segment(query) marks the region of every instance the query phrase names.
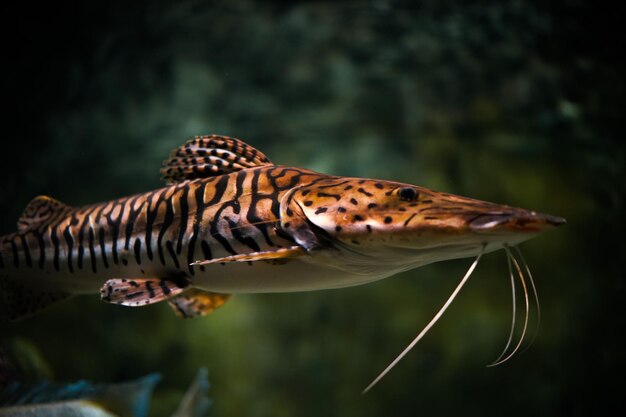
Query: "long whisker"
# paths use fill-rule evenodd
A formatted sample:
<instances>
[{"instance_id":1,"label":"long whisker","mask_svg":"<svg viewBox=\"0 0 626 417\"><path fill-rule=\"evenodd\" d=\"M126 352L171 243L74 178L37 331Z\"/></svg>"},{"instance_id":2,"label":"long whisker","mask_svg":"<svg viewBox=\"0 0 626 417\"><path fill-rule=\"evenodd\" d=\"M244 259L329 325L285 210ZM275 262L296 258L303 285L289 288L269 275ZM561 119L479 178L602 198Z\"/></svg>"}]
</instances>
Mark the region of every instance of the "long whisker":
<instances>
[{"instance_id":1,"label":"long whisker","mask_svg":"<svg viewBox=\"0 0 626 417\"><path fill-rule=\"evenodd\" d=\"M484 245L481 251L476 258L462 279L448 299L433 318L403 351L361 392L364 394L370 390L403 358L426 334L430 329L441 317L457 295L463 286L472 274L478 263L484 251Z\"/></svg>"},{"instance_id":2,"label":"long whisker","mask_svg":"<svg viewBox=\"0 0 626 417\"><path fill-rule=\"evenodd\" d=\"M511 326L509 336L505 346L500 355L493 361L491 365L501 360L504 356L508 350L510 346L515 332L516 314L516 298L515 277L513 272L510 254L507 249L507 261L509 274L511 283L512 297L512 315ZM506 244L505 247L509 247Z\"/></svg>"},{"instance_id":3,"label":"long whisker","mask_svg":"<svg viewBox=\"0 0 626 417\"><path fill-rule=\"evenodd\" d=\"M515 246L515 250L520 260L524 267L532 287L535 303L537 310L537 320L536 328L534 332L533 336L530 341L522 352L526 351L534 342L538 334L538 332L541 322L541 311L538 293L532 274L524 257L519 247Z\"/></svg>"},{"instance_id":4,"label":"long whisker","mask_svg":"<svg viewBox=\"0 0 626 417\"><path fill-rule=\"evenodd\" d=\"M524 325L519 340L517 344L510 354L504 358L487 366L489 367L493 367L501 364L509 360L517 352L524 340L528 325L529 317L529 300L528 291L524 277L524 276L517 260L511 253L509 248L505 246L506 251L514 265L521 283L524 291L525 303L525 316Z\"/></svg>"}]
</instances>

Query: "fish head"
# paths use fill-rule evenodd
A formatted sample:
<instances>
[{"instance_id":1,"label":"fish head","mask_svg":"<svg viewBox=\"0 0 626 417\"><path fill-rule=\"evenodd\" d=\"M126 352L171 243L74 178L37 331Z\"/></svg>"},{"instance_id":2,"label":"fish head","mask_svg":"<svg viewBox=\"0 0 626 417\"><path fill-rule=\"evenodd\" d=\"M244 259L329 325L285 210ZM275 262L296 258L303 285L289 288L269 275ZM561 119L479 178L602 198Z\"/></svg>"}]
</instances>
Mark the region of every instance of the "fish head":
<instances>
[{"instance_id":1,"label":"fish head","mask_svg":"<svg viewBox=\"0 0 626 417\"><path fill-rule=\"evenodd\" d=\"M338 262L355 263L368 272L376 264L376 269L389 268L390 274L433 262L451 259L469 257L517 244L564 223L564 219L523 209L435 191L419 186L388 181L356 178L341 178L331 177L307 186L298 187L286 195L281 204L281 225L297 242L313 253L317 250L327 249L326 256L336 258Z\"/></svg>"}]
</instances>

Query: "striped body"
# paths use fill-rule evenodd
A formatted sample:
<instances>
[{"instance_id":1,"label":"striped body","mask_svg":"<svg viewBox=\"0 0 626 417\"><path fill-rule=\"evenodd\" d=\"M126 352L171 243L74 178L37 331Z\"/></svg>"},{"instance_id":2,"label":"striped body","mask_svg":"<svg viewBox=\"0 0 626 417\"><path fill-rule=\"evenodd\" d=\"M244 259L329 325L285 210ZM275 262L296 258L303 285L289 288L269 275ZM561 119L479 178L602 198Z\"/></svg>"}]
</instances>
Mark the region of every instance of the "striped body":
<instances>
[{"instance_id":1,"label":"striped body","mask_svg":"<svg viewBox=\"0 0 626 417\"><path fill-rule=\"evenodd\" d=\"M136 306L167 300L182 318L203 315L222 305L230 293L255 292L282 292L337 288L366 283L437 261L473 256L516 244L565 221L559 218L516 208L433 191L426 188L389 181L330 176L298 168L274 165L259 151L237 139L214 135L195 138L173 151L161 171L169 185L158 190L76 209L43 195L32 200L18 221L18 232L0 237L0 302L10 318L27 316L69 295L98 292L106 302Z\"/></svg>"},{"instance_id":2,"label":"striped body","mask_svg":"<svg viewBox=\"0 0 626 417\"><path fill-rule=\"evenodd\" d=\"M276 281L272 275L288 273L284 265L249 263L224 268L220 265L204 266L191 266L191 262L293 246L292 238L280 228L280 201L285 193L295 187L312 183L327 176L296 168L270 166L255 168L219 176L182 182L150 192L106 202L72 209L39 230L11 234L1 238L0 274L15 275L18 271L21 280L33 280L40 286L80 293L94 293L109 278L184 275L189 277L195 286L209 290L234 292L285 291L297 289L316 289L317 285L299 280L299 285L294 285L294 279L286 279L285 288L280 285L260 286L259 274L267 273L268 279Z\"/></svg>"}]
</instances>

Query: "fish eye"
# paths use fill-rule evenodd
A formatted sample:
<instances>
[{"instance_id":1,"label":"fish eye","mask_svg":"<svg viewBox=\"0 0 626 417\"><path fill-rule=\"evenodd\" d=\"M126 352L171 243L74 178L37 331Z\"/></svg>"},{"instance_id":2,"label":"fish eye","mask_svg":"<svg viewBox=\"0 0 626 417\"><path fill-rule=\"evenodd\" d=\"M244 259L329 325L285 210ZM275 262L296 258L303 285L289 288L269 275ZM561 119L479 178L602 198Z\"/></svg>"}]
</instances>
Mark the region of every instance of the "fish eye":
<instances>
[{"instance_id":1,"label":"fish eye","mask_svg":"<svg viewBox=\"0 0 626 417\"><path fill-rule=\"evenodd\" d=\"M417 199L419 195L419 194L414 188L408 187L403 187L398 190L398 195L402 201L413 201Z\"/></svg>"}]
</instances>

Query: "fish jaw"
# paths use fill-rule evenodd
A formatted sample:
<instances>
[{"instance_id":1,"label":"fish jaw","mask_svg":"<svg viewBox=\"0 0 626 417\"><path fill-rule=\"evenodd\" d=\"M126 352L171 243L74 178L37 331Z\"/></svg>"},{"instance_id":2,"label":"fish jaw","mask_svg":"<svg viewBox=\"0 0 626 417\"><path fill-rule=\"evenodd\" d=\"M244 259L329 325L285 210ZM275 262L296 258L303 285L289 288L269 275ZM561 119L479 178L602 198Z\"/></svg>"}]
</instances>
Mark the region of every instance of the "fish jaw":
<instances>
[{"instance_id":1,"label":"fish jaw","mask_svg":"<svg viewBox=\"0 0 626 417\"><path fill-rule=\"evenodd\" d=\"M565 223L562 218L523 209L435 191L413 185L387 181L355 178L329 178L311 185L295 188L281 201L281 226L288 233L315 258L351 272L357 270L367 274L392 274L434 262L474 256L500 249L506 245L515 245Z\"/></svg>"}]
</instances>

